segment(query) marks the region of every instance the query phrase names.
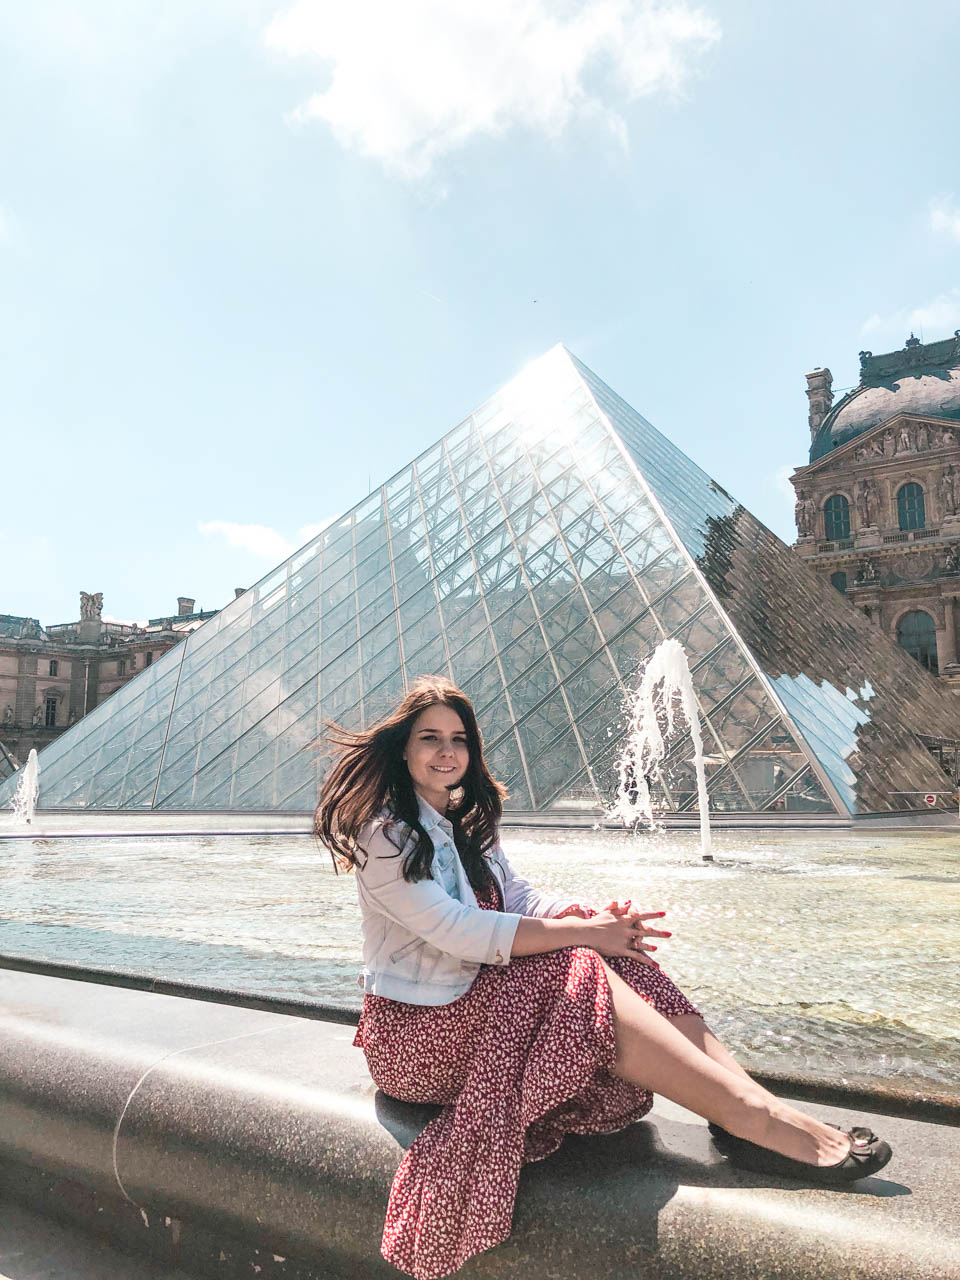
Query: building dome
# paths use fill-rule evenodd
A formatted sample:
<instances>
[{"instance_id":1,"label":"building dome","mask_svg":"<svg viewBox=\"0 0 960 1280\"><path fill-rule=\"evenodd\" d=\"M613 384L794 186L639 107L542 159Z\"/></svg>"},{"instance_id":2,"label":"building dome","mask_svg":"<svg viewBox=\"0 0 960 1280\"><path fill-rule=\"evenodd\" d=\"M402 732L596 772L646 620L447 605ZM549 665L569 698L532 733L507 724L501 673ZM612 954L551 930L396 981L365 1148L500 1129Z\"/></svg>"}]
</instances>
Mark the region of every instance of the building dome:
<instances>
[{"instance_id":1,"label":"building dome","mask_svg":"<svg viewBox=\"0 0 960 1280\"><path fill-rule=\"evenodd\" d=\"M911 335L903 350L875 357L871 352L861 352L861 380L859 385L845 396L827 413L814 438L809 455L812 462L901 412L960 421L960 330L953 338L924 345Z\"/></svg>"}]
</instances>

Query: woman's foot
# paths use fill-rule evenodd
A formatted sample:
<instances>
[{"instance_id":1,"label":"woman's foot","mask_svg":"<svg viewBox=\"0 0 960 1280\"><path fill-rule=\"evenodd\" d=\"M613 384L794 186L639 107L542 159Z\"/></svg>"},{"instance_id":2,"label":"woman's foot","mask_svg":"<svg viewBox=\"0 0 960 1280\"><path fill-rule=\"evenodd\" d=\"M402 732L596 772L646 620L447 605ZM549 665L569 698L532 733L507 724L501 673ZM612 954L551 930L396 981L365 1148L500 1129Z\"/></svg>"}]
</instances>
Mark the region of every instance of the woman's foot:
<instances>
[{"instance_id":1,"label":"woman's foot","mask_svg":"<svg viewBox=\"0 0 960 1280\"><path fill-rule=\"evenodd\" d=\"M737 1133L726 1130L715 1123L710 1123L710 1130L718 1146L728 1155L735 1151L742 1156L747 1148L772 1152L793 1162L815 1168L837 1168L843 1166L849 1156L858 1157L846 1168L855 1169L862 1163L858 1158L867 1150L873 1151L878 1140L872 1130L858 1127L846 1132L833 1125L825 1123L770 1094L766 1094L766 1105L738 1117ZM891 1157L884 1143L887 1152L883 1164Z\"/></svg>"},{"instance_id":2,"label":"woman's foot","mask_svg":"<svg viewBox=\"0 0 960 1280\"><path fill-rule=\"evenodd\" d=\"M733 1164L752 1171L790 1177L810 1183L835 1186L853 1182L872 1175L884 1167L892 1157L892 1151L887 1143L873 1135L871 1131L862 1129L846 1133L836 1131L840 1144L846 1147L846 1152L840 1160L828 1163L815 1163L790 1157L727 1133L718 1126L719 1132L713 1135L717 1146Z\"/></svg>"},{"instance_id":3,"label":"woman's foot","mask_svg":"<svg viewBox=\"0 0 960 1280\"><path fill-rule=\"evenodd\" d=\"M872 1129L865 1127L852 1127L848 1132L851 1138L857 1141L866 1142L874 1140L877 1136ZM708 1121L708 1131L720 1145L724 1139L734 1137L731 1133L714 1122ZM840 1126L830 1126L839 1130Z\"/></svg>"}]
</instances>

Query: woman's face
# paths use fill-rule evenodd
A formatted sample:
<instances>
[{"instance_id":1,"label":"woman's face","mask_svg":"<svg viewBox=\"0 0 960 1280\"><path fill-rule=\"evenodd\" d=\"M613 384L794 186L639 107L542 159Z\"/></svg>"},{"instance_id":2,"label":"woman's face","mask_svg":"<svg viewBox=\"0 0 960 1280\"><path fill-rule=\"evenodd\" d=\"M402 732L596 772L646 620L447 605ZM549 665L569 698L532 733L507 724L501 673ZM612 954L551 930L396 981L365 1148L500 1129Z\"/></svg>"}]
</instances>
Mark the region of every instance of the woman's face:
<instances>
[{"instance_id":1,"label":"woman's face","mask_svg":"<svg viewBox=\"0 0 960 1280\"><path fill-rule=\"evenodd\" d=\"M449 794L462 780L469 764L469 754L464 726L458 713L445 705L435 705L420 713L413 722L409 738L404 751L404 756L415 790L431 805L441 813L445 812L449 799Z\"/></svg>"}]
</instances>

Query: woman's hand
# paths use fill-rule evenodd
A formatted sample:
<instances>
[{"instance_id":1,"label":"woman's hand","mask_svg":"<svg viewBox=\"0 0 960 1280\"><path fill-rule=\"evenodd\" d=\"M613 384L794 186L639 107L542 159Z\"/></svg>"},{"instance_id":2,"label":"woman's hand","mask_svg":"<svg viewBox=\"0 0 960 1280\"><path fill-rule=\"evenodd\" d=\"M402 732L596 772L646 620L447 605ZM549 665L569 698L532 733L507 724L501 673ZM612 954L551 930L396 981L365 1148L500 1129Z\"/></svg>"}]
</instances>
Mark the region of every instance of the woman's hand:
<instances>
[{"instance_id":1,"label":"woman's hand","mask_svg":"<svg viewBox=\"0 0 960 1280\"><path fill-rule=\"evenodd\" d=\"M548 952L568 947L586 947L606 956L630 957L652 967L660 967L646 954L657 947L645 941L649 937L669 937L670 933L656 928L647 922L662 919L665 912L634 912L629 902L622 904L614 902L599 912L588 908L589 916L565 910L562 917L544 918L524 917L519 921L511 950L511 956L524 956Z\"/></svg>"},{"instance_id":2,"label":"woman's hand","mask_svg":"<svg viewBox=\"0 0 960 1280\"><path fill-rule=\"evenodd\" d=\"M611 902L608 906L584 922L580 927L585 945L604 955L630 957L652 967L660 967L646 954L657 949L656 945L647 942L646 938L671 936L670 932L653 927L647 922L662 919L666 913L661 911L641 913L633 910L630 903Z\"/></svg>"}]
</instances>

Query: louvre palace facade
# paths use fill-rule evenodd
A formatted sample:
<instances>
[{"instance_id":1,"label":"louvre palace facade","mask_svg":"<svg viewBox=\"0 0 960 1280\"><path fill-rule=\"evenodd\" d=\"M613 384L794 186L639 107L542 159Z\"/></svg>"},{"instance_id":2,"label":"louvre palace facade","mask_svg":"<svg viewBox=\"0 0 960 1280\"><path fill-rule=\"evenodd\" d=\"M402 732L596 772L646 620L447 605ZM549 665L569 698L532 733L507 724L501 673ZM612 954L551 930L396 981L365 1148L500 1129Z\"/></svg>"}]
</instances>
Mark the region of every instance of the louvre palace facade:
<instances>
[{"instance_id":1,"label":"louvre palace facade","mask_svg":"<svg viewBox=\"0 0 960 1280\"><path fill-rule=\"evenodd\" d=\"M508 786L513 813L597 817L612 797L627 708L643 664L663 638L677 638L688 654L701 717L711 809L730 815L818 814L843 820L922 807L922 792L950 793L942 771L917 734L960 737L960 699L945 698L941 684L801 556L790 549L565 348L557 346L302 548L71 728L41 754L41 805L52 809L311 812L326 762L317 744L330 720L361 727L384 715L418 674L443 673L463 685L477 708L492 769ZM668 816L696 812L697 790L689 733L680 733L653 781L654 799ZM0 786L0 803L10 802L15 779Z\"/></svg>"},{"instance_id":2,"label":"louvre palace facade","mask_svg":"<svg viewBox=\"0 0 960 1280\"><path fill-rule=\"evenodd\" d=\"M807 375L811 440L809 461L791 476L797 499L798 553L893 641L960 695L960 668L957 631L960 626L960 330L951 339L923 344L911 334L902 350L882 355L860 352L860 383L834 404L830 369L817 369Z\"/></svg>"},{"instance_id":3,"label":"louvre palace facade","mask_svg":"<svg viewBox=\"0 0 960 1280\"><path fill-rule=\"evenodd\" d=\"M102 618L102 593L80 592L80 620L42 627L38 619L0 613L0 779L9 775L33 748L41 751L65 731L196 628L214 616L215 611L196 610L193 598L178 597L178 614L155 618L144 624L111 622Z\"/></svg>"}]
</instances>

